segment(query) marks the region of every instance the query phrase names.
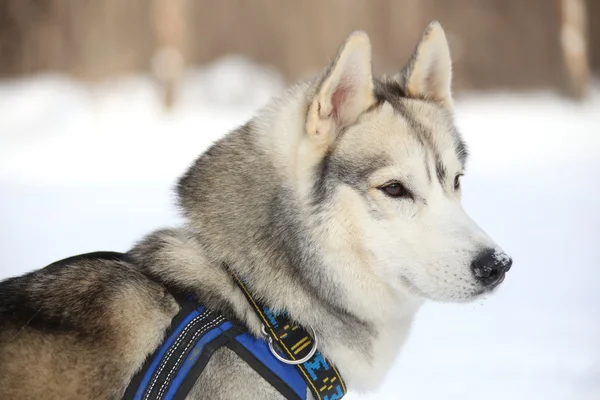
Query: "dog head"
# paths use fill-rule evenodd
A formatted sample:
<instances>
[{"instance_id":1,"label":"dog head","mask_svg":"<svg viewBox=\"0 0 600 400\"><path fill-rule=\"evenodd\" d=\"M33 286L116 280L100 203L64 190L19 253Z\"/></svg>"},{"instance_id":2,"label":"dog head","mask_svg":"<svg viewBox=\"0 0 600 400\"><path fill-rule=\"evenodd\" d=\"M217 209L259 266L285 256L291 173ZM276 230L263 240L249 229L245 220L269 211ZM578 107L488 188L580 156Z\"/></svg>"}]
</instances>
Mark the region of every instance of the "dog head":
<instances>
[{"instance_id":1,"label":"dog head","mask_svg":"<svg viewBox=\"0 0 600 400\"><path fill-rule=\"evenodd\" d=\"M350 35L320 79L313 84L307 103L304 136L297 148L295 183L307 207L312 207L313 227L319 231L323 246L364 261L365 268L371 268L376 276L398 290L439 301L465 301L496 288L503 280L513 261L467 215L461 205L461 177L465 172L467 150L453 122L451 87L451 59L444 32L437 22L429 24L408 65L392 79L378 80L372 77L370 43L367 35L359 31Z\"/></svg>"}]
</instances>

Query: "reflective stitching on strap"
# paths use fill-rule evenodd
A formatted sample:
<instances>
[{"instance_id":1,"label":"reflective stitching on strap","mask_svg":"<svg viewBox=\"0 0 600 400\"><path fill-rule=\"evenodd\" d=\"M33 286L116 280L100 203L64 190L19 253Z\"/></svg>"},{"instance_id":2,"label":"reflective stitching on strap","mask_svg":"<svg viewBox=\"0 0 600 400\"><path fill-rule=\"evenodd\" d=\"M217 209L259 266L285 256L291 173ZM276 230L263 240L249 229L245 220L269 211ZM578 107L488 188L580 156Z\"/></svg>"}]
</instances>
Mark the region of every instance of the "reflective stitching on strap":
<instances>
[{"instance_id":1,"label":"reflective stitching on strap","mask_svg":"<svg viewBox=\"0 0 600 400\"><path fill-rule=\"evenodd\" d=\"M150 385L143 397L144 400L148 399L159 377L173 353L177 348L179 344L183 339L185 335L191 328L194 324L196 322L207 317L210 311L206 310L201 314L197 316L190 321L179 335L174 343L170 347L165 355L161 361L160 365L156 372L155 372Z\"/></svg>"},{"instance_id":2,"label":"reflective stitching on strap","mask_svg":"<svg viewBox=\"0 0 600 400\"><path fill-rule=\"evenodd\" d=\"M183 352L181 353L172 369L169 372L163 383L159 389L156 397L160 399L164 393L165 390L169 387L173 373L179 370L179 363L183 357L187 355L187 351L197 337L203 334L208 330L216 326L225 321L225 317L219 316L214 320L203 326L197 331L195 332L193 336L188 342Z\"/></svg>"}]
</instances>

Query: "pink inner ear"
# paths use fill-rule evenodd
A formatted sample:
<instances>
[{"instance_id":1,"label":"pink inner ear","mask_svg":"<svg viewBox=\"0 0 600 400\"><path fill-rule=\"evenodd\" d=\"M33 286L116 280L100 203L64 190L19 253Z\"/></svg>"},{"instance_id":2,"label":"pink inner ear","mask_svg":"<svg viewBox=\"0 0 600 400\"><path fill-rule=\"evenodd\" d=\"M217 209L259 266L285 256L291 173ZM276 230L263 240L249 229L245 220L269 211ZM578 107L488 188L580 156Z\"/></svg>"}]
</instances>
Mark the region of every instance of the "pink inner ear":
<instances>
[{"instance_id":1,"label":"pink inner ear","mask_svg":"<svg viewBox=\"0 0 600 400\"><path fill-rule=\"evenodd\" d=\"M332 112L333 116L336 120L339 120L341 108L346 100L350 93L352 88L343 81L338 84L338 86L334 92L331 99L333 108Z\"/></svg>"}]
</instances>

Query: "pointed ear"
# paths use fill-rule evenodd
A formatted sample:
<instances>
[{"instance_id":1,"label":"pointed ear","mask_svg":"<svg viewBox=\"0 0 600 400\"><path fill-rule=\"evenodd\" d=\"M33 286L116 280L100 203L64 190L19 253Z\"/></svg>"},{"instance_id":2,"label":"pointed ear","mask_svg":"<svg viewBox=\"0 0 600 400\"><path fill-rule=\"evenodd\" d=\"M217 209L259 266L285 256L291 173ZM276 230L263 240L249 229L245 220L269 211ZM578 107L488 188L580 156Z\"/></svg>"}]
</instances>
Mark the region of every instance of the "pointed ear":
<instances>
[{"instance_id":1,"label":"pointed ear","mask_svg":"<svg viewBox=\"0 0 600 400\"><path fill-rule=\"evenodd\" d=\"M309 135L325 139L328 143L332 141L339 129L354 123L362 113L376 103L373 91L373 81L371 67L371 46L367 34L361 31L355 31L348 37L338 53L336 58L326 70L322 79L310 104L307 116L306 128Z\"/></svg>"},{"instance_id":2,"label":"pointed ear","mask_svg":"<svg viewBox=\"0 0 600 400\"><path fill-rule=\"evenodd\" d=\"M406 92L409 97L422 98L438 102L451 109L452 105L451 87L452 67L449 49L445 34L440 24L436 21L429 23L416 49L407 65L399 75L398 80Z\"/></svg>"}]
</instances>

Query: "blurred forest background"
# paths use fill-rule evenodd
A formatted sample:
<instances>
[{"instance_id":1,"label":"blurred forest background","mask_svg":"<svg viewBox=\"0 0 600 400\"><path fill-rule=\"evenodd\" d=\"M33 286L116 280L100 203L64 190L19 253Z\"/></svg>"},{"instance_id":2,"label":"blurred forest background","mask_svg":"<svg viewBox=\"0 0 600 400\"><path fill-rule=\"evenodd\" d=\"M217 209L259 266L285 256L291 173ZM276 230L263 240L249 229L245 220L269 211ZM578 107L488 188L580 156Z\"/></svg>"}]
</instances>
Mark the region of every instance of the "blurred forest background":
<instances>
[{"instance_id":1,"label":"blurred forest background","mask_svg":"<svg viewBox=\"0 0 600 400\"><path fill-rule=\"evenodd\" d=\"M307 0L301 1L241 0L0 0L0 79L49 71L66 73L79 79L93 81L140 72L150 72L161 85L166 103L173 102L178 80L188 67L200 66L229 53L241 54L261 64L274 67L289 81L309 76L323 66L352 29L364 28L372 38L376 73L393 73L405 63L423 29L430 20L439 19L447 32L455 65L455 90L516 90L549 89L571 97L584 98L593 74L600 72L600 0Z\"/></svg>"},{"instance_id":2,"label":"blurred forest background","mask_svg":"<svg viewBox=\"0 0 600 400\"><path fill-rule=\"evenodd\" d=\"M419 313L409 340L380 390L370 395L351 393L347 400L399 399L492 400L600 400L600 272L597 255L600 231L600 0L0 0L0 280L19 275L72 255L101 250L125 251L155 228L183 225L172 186L198 155L226 133L244 124L287 83L312 75L326 65L351 30L362 27L372 38L375 73L393 74L403 67L428 22L440 20L447 34L453 56L456 124L471 149L463 202L470 215L515 259L515 265L497 294L471 304L428 304Z\"/></svg>"}]
</instances>

